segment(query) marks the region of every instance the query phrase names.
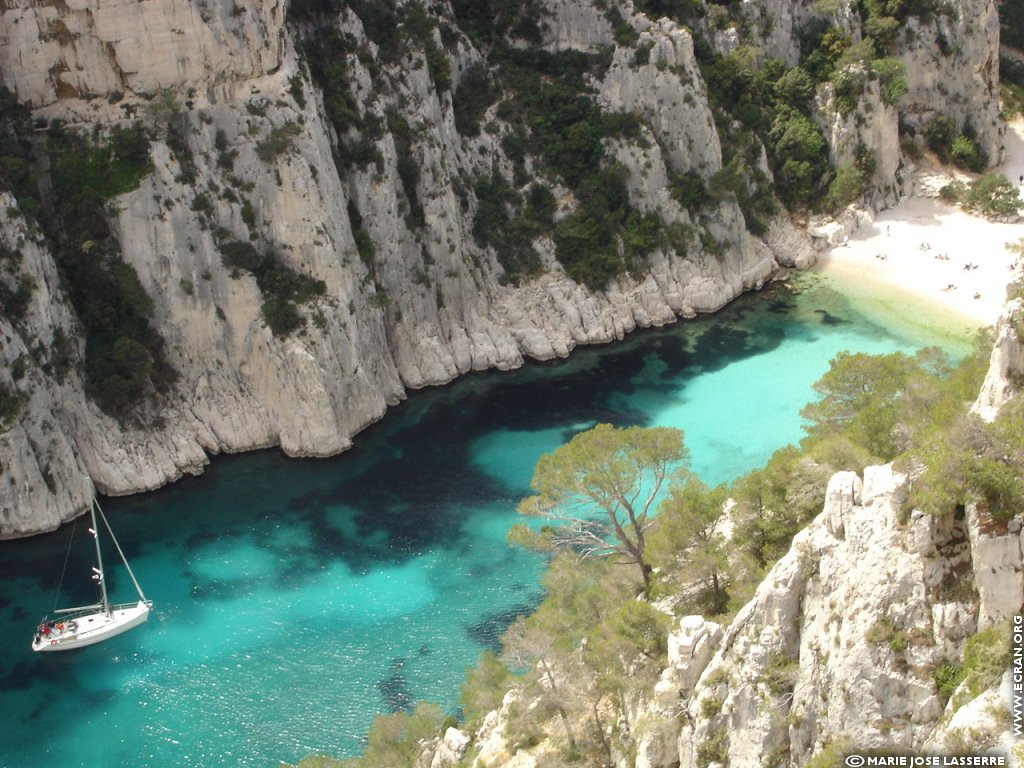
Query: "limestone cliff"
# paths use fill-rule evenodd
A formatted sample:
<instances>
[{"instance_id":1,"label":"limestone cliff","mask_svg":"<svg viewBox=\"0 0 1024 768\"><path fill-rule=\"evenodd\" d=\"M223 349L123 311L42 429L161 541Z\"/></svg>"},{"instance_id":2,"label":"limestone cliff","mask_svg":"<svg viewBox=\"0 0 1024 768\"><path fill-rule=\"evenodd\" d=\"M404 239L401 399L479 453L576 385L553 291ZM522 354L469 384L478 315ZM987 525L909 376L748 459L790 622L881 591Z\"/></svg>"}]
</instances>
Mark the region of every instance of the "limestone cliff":
<instances>
[{"instance_id":1,"label":"limestone cliff","mask_svg":"<svg viewBox=\"0 0 1024 768\"><path fill-rule=\"evenodd\" d=\"M11 289L27 278L34 288L27 313L0 319L4 340L0 385L12 414L0 426L0 537L51 529L84 508L86 489L76 478L86 472L103 493L122 494L156 487L201 468L215 453L278 445L290 455L322 456L346 449L355 435L413 389L447 382L465 372L569 355L576 345L617 340L635 329L711 311L769 280L781 264L805 266L814 260L803 236L782 213L755 228L734 193L719 194L686 208L668 190L682 177L704 187L723 169L723 129L711 107L691 31L676 21L650 18L629 3L614 4L618 18L589 0L551 0L522 6L523 36L502 43L540 53L580 52L603 62L585 81L604 113L631 116L636 129L599 140L606 161L622 165L631 208L660 220L663 234L636 268L590 288L568 277L549 229L527 245L539 267L517 277L477 225L480 179L499 179L520 196L538 181L556 196L555 222L580 209L580 198L531 151L523 152L513 115L494 102L478 117L483 130L460 128L456 100L495 46L453 4L305 3L307 16L262 0L10 2L0 7L0 80L43 122L54 119L98 135L143 118L152 137L151 170L138 187L109 201L103 214L124 261L133 268L152 303L152 324L178 377L170 391L153 394L127 418L112 419L89 398L81 361L89 352L53 253L28 214L7 196L0 242L21 259L0 276ZM933 28L922 23L907 54L906 115L926 104L973 123L986 147L998 146L998 131L979 85L992 89L995 40L991 0L963 0ZM838 120L825 99L819 115L837 163L867 143L879 157L871 183L880 205L898 194L900 166L895 111L877 105L877 90L866 89L856 119ZM254 276L224 262L228 242L272 251L288 271L323 282L324 291L297 309L305 327L290 334L275 334L264 318L267 299ZM805 25L821 18L814 4L764 2L742 4L751 24L702 30L723 51L742 33L768 55L793 63ZM752 147L751 175L770 177L763 149ZM935 53L939 31L959 43L955 57ZM842 3L838 21L857 38L859 23ZM326 29L334 48L314 47ZM747 193L768 182L745 180Z\"/></svg>"}]
</instances>

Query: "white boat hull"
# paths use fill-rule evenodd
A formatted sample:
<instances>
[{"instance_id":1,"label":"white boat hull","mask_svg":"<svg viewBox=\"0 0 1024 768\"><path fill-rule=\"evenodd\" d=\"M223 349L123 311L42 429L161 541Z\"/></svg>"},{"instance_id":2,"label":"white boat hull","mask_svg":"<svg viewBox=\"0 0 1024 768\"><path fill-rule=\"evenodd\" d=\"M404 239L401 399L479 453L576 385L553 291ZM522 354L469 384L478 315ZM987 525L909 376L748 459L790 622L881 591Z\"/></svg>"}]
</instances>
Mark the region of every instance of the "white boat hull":
<instances>
[{"instance_id":1,"label":"white boat hull","mask_svg":"<svg viewBox=\"0 0 1024 768\"><path fill-rule=\"evenodd\" d=\"M145 622L148 618L151 608L151 602L141 600L134 604L121 605L113 607L110 613L99 610L64 618L54 622L48 622L49 635L39 631L33 639L32 650L38 652L46 652L70 650L95 644L125 632Z\"/></svg>"}]
</instances>

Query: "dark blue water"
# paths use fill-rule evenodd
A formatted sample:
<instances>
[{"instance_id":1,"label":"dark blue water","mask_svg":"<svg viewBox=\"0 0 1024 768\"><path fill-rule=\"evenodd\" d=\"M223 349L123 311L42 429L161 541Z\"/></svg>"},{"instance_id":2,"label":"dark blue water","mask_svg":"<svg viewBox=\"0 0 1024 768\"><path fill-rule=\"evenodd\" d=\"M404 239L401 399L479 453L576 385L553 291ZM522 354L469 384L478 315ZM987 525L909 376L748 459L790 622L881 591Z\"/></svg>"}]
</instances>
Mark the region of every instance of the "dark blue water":
<instances>
[{"instance_id":1,"label":"dark blue water","mask_svg":"<svg viewBox=\"0 0 1024 768\"><path fill-rule=\"evenodd\" d=\"M483 648L494 647L509 621L538 602L540 560L503 542L538 457L594 423L669 425L685 428L694 468L710 483L724 482L761 465L773 450L801 438L799 408L812 398L812 385L838 351L909 351L920 344L875 326L856 313L840 295L820 285L796 296L779 289L742 300L715 317L642 334L612 347L579 350L567 363L531 366L514 373L474 375L444 389L420 392L361 435L350 453L328 460L289 460L272 451L217 459L204 477L187 479L160 492L103 503L142 585L157 605L149 624L98 646L64 654L32 655L28 645L40 614L51 610L70 529L24 541L0 543L4 576L0 596L0 767L27 768L42 766L269 766L317 751L345 757L358 754L374 714L402 710L426 698L453 709L463 673ZM79 588L58 602L91 601L87 538L80 523L66 582ZM131 584L111 576L115 599L131 599Z\"/></svg>"}]
</instances>

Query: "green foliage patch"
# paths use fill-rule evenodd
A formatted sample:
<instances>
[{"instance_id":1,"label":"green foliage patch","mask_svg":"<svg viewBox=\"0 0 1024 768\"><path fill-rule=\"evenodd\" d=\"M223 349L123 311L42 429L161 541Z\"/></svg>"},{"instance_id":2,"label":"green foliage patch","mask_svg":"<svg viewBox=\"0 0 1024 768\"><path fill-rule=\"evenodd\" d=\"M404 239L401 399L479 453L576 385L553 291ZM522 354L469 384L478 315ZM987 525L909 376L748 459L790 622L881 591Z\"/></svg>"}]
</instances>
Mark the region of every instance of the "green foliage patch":
<instances>
[{"instance_id":1,"label":"green foliage patch","mask_svg":"<svg viewBox=\"0 0 1024 768\"><path fill-rule=\"evenodd\" d=\"M514 125L522 154L536 156L542 169L560 178L577 195L578 209L560 221L555 228L556 257L570 277L596 291L604 288L610 279L642 264L646 256L667 242L663 224L657 214L642 214L630 205L623 169L605 163L605 142L610 139L637 140L641 123L634 115L602 112L593 98L588 79L601 74L610 62L607 56L568 51L556 53L502 49L494 55L499 67L504 100L498 107L499 115ZM503 257L505 262L513 261L507 253Z\"/></svg>"},{"instance_id":2,"label":"green foliage patch","mask_svg":"<svg viewBox=\"0 0 1024 768\"><path fill-rule=\"evenodd\" d=\"M1004 621L980 631L967 640L964 646L962 665L962 673L967 692L971 698L975 698L998 682L1010 665L1011 651L1009 621Z\"/></svg>"},{"instance_id":3,"label":"green foliage patch","mask_svg":"<svg viewBox=\"0 0 1024 768\"><path fill-rule=\"evenodd\" d=\"M288 121L281 126L273 128L267 136L256 144L255 151L260 160L266 163L271 163L290 148L295 137L301 134L302 129L292 121Z\"/></svg>"},{"instance_id":4,"label":"green foliage patch","mask_svg":"<svg viewBox=\"0 0 1024 768\"><path fill-rule=\"evenodd\" d=\"M1024 50L1024 5L1018 0L1008 0L997 5L1000 23L1000 40L1002 44L1008 45L1020 50Z\"/></svg>"},{"instance_id":5,"label":"green foliage patch","mask_svg":"<svg viewBox=\"0 0 1024 768\"><path fill-rule=\"evenodd\" d=\"M483 62L477 62L469 67L463 74L452 96L453 113L457 130L465 136L474 137L480 133L480 121L489 107L494 103L499 94L498 90Z\"/></svg>"},{"instance_id":6,"label":"green foliage patch","mask_svg":"<svg viewBox=\"0 0 1024 768\"><path fill-rule=\"evenodd\" d=\"M1000 216L1012 216L1018 213L1023 206L1017 187L1002 174L994 171L983 175L971 184L963 199L964 207L969 210L976 211L985 215Z\"/></svg>"},{"instance_id":7,"label":"green foliage patch","mask_svg":"<svg viewBox=\"0 0 1024 768\"><path fill-rule=\"evenodd\" d=\"M541 268L540 259L532 244L535 238L551 230L555 201L550 189L538 181L529 188L525 202L500 174L495 173L489 179L482 176L475 181L474 190L478 203L472 231L475 239L481 246L493 248L504 271L502 282L514 283L537 274Z\"/></svg>"},{"instance_id":8,"label":"green foliage patch","mask_svg":"<svg viewBox=\"0 0 1024 768\"><path fill-rule=\"evenodd\" d=\"M134 269L121 259L119 247L108 226L109 206L114 197L136 189L153 168L149 155L149 138L141 123L113 128L107 136L90 139L55 124L33 141L18 133L29 129L23 110L7 96L3 100L4 117L1 121L0 161L24 212L37 216L57 260L69 298L86 332L84 369L87 392L106 413L125 419L150 391L166 391L178 375L165 359L162 337L151 325L152 301L143 288ZM29 284L21 281L3 296L5 308L16 315L23 313L28 299ZM48 162L50 184L45 198L41 193L31 166L43 154ZM21 163L3 159L5 150L28 150ZM68 365L63 361L58 367L62 376Z\"/></svg>"},{"instance_id":9,"label":"green foliage patch","mask_svg":"<svg viewBox=\"0 0 1024 768\"><path fill-rule=\"evenodd\" d=\"M28 399L25 394L0 382L0 431L5 431L14 425L14 423Z\"/></svg>"},{"instance_id":10,"label":"green foliage patch","mask_svg":"<svg viewBox=\"0 0 1024 768\"><path fill-rule=\"evenodd\" d=\"M236 272L247 272L255 278L264 300L261 308L266 322L275 336L285 336L305 325L305 320L298 310L298 306L326 293L326 286L324 282L298 272L284 264L278 255L269 249L262 252L258 251L251 243L242 241L229 241L219 245L224 265Z\"/></svg>"},{"instance_id":11,"label":"green foliage patch","mask_svg":"<svg viewBox=\"0 0 1024 768\"><path fill-rule=\"evenodd\" d=\"M38 179L36 170L33 166L32 122L30 112L7 87L0 85L0 186L15 195L22 213L36 217L42 208L37 187Z\"/></svg>"},{"instance_id":12,"label":"green foliage patch","mask_svg":"<svg viewBox=\"0 0 1024 768\"><path fill-rule=\"evenodd\" d=\"M943 163L953 163L967 170L981 172L988 166L989 158L977 142L976 129L968 122L959 133L954 122L945 115L937 114L926 124L924 134L927 145Z\"/></svg>"},{"instance_id":13,"label":"green foliage patch","mask_svg":"<svg viewBox=\"0 0 1024 768\"><path fill-rule=\"evenodd\" d=\"M813 75L803 67L787 68L780 62L772 60L761 62L759 51L748 46L741 46L724 57L716 55L707 43L698 38L695 48L704 78L708 85L710 103L715 112L720 135L730 136L730 121L736 120L750 133L757 136L764 145L776 183L775 191L789 208L811 207L820 202L828 177L829 167L824 136L810 116L811 98L815 87ZM750 169L756 168L756 162L748 161L736 167L740 175L733 191L746 190L752 201L758 197L748 191L763 186ZM725 165L735 158L738 147L726 148ZM749 226L756 217L744 211ZM759 197L771 197L766 191Z\"/></svg>"}]
</instances>

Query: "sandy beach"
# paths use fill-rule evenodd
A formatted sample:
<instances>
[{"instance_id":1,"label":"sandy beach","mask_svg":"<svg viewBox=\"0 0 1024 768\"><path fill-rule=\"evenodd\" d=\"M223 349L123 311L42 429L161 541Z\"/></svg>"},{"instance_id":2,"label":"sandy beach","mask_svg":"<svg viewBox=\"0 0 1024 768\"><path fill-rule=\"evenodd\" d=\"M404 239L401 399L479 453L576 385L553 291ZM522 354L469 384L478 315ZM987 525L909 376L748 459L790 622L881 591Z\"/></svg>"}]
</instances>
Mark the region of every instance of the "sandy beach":
<instances>
[{"instance_id":1,"label":"sandy beach","mask_svg":"<svg viewBox=\"0 0 1024 768\"><path fill-rule=\"evenodd\" d=\"M938 323L956 333L957 328L967 333L996 322L1006 298L1006 287L1016 273L1015 265L1019 258L1005 247L1024 238L1024 222L1011 224L988 221L931 197L910 197L878 215L873 223L854 232L844 244L820 255L818 273L840 285L843 292L874 306L888 320L905 324L932 325ZM1019 188L1019 178L1024 172L1024 120L1018 119L1007 128L1005 161L995 170L1002 172ZM927 176L927 185L934 189L945 183L931 170L917 172Z\"/></svg>"}]
</instances>

